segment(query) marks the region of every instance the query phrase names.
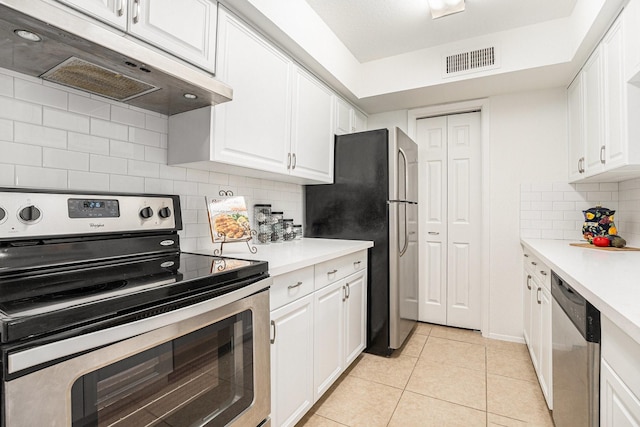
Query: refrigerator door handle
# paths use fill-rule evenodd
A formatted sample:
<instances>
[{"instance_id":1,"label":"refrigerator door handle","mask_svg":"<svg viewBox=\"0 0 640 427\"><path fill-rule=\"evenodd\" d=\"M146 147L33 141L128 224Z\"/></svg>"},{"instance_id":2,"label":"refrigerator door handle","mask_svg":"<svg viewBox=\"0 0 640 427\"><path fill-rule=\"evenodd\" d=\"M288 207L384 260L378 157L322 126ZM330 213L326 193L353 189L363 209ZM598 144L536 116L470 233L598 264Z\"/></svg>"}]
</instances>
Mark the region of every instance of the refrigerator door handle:
<instances>
[{"instance_id":1,"label":"refrigerator door handle","mask_svg":"<svg viewBox=\"0 0 640 427\"><path fill-rule=\"evenodd\" d=\"M398 237L399 235L398 242L399 256L402 257L407 250L409 242L407 231L407 208L406 204L398 204L398 209L402 208L403 212L403 218L401 222L400 217L397 224L398 230ZM400 237L404 237L404 242L401 244ZM401 231L401 225L404 227Z\"/></svg>"},{"instance_id":2,"label":"refrigerator door handle","mask_svg":"<svg viewBox=\"0 0 640 427\"><path fill-rule=\"evenodd\" d=\"M408 188L409 184L408 179L409 176L408 171L408 161L405 153L402 148L398 148L398 175L402 172L403 176L398 178L398 186L400 187L401 180L405 181L404 182L403 188L398 188L398 197L403 200L407 199ZM404 165L400 168L400 162Z\"/></svg>"}]
</instances>

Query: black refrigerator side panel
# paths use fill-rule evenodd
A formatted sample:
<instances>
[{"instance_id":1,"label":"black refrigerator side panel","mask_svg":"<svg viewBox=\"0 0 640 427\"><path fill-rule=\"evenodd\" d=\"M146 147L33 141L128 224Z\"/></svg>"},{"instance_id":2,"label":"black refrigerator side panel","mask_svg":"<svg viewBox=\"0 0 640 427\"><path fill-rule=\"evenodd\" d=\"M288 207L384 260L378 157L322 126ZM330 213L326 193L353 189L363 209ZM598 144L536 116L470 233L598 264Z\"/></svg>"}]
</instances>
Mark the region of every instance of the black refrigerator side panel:
<instances>
[{"instance_id":1,"label":"black refrigerator side panel","mask_svg":"<svg viewBox=\"0 0 640 427\"><path fill-rule=\"evenodd\" d=\"M389 350L389 251L388 188L389 184L388 157L388 130L379 130L346 135L336 137L335 147L334 184L305 186L305 236L310 237L363 240L374 240L374 247L369 250L368 287L367 351L380 354L387 354Z\"/></svg>"}]
</instances>

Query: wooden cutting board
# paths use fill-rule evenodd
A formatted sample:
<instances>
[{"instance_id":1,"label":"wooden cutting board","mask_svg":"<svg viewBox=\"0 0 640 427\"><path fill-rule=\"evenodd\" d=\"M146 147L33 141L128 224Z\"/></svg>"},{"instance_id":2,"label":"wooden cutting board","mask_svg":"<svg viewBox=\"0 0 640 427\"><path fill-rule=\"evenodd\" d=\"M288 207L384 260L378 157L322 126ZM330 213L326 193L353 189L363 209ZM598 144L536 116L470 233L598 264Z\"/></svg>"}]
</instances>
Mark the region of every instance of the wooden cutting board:
<instances>
[{"instance_id":1,"label":"wooden cutting board","mask_svg":"<svg viewBox=\"0 0 640 427\"><path fill-rule=\"evenodd\" d=\"M570 243L570 246L595 249L609 251L640 251L640 248L628 247L619 248L613 247L599 247L589 243Z\"/></svg>"}]
</instances>

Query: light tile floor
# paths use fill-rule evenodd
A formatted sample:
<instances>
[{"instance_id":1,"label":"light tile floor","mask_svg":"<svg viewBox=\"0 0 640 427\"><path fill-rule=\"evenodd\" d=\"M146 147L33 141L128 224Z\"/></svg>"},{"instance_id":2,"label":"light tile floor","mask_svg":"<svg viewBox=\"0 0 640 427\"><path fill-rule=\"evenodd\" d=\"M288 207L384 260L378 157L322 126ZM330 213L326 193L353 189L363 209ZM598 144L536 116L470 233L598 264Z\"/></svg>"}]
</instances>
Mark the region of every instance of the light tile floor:
<instances>
[{"instance_id":1,"label":"light tile floor","mask_svg":"<svg viewBox=\"0 0 640 427\"><path fill-rule=\"evenodd\" d=\"M423 323L419 323L403 347L388 358L363 353L300 422L296 427L387 426L391 427L468 426L554 426L525 345L484 338L477 332Z\"/></svg>"}]
</instances>

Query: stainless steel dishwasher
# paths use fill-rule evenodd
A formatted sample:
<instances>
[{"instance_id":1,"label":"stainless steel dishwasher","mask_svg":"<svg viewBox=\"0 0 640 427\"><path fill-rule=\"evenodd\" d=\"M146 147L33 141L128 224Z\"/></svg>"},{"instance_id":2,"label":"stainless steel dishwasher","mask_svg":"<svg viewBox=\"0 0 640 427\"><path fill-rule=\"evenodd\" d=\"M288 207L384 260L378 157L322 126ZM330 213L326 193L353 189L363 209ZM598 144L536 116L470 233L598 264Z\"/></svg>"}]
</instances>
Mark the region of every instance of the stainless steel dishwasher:
<instances>
[{"instance_id":1,"label":"stainless steel dishwasher","mask_svg":"<svg viewBox=\"0 0 640 427\"><path fill-rule=\"evenodd\" d=\"M553 389L553 419L556 427L599 427L600 329L600 312L581 295L556 274L552 272L551 284L552 302L552 343Z\"/></svg>"}]
</instances>

